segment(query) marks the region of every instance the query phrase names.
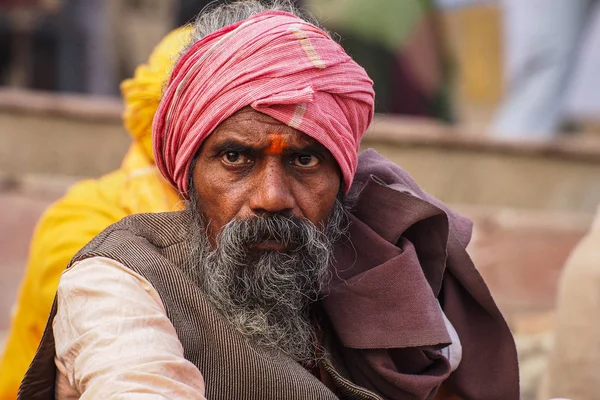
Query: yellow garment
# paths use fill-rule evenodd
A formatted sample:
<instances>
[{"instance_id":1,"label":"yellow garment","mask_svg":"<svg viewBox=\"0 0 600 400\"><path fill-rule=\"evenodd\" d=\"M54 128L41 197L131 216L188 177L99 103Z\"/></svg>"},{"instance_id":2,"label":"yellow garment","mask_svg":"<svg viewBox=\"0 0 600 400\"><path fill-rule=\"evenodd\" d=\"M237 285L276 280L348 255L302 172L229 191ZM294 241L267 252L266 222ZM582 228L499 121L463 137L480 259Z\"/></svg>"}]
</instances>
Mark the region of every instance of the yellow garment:
<instances>
[{"instance_id":1,"label":"yellow garment","mask_svg":"<svg viewBox=\"0 0 600 400\"><path fill-rule=\"evenodd\" d=\"M174 61L190 38L190 28L176 30L167 36L157 47L150 57L147 65L141 65L136 71L134 78L123 82L122 87L125 104L124 122L134 141L124 159L120 169L95 180L85 180L74 185L66 195L46 210L42 216L34 233L24 279L21 285L16 307L0 368L0 400L14 400L21 380L33 358L45 326L61 273L77 251L108 226L133 213L170 211L180 208L182 203L176 191L165 182L154 165L151 142L151 122L162 92L162 87L172 67Z\"/></svg>"},{"instance_id":2,"label":"yellow garment","mask_svg":"<svg viewBox=\"0 0 600 400\"><path fill-rule=\"evenodd\" d=\"M125 128L129 131L135 140L141 143L148 157L154 162L152 147L151 128L154 115L159 104L163 89L166 84L167 79L179 54L190 40L192 31L190 27L183 27L170 33L159 43L150 56L147 64L140 65L136 70L133 78L122 81L121 90L125 103L125 110L123 116Z\"/></svg>"}]
</instances>

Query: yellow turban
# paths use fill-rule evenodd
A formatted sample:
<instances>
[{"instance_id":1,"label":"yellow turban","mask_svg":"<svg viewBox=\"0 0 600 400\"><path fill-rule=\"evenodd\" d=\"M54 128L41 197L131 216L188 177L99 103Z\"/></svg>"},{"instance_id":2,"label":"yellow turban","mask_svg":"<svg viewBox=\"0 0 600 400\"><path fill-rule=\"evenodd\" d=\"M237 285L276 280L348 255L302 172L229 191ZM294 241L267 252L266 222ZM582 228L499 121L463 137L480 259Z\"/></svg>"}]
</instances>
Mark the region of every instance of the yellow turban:
<instances>
[{"instance_id":1,"label":"yellow turban","mask_svg":"<svg viewBox=\"0 0 600 400\"><path fill-rule=\"evenodd\" d=\"M121 85L121 90L125 103L125 110L123 115L124 125L136 142L140 143L145 155L154 162L152 147L152 121L162 95L163 86L167 81L173 66L179 55L190 40L192 31L191 27L187 26L173 30L155 47L149 58L148 62L137 67L133 78L124 80Z\"/></svg>"}]
</instances>

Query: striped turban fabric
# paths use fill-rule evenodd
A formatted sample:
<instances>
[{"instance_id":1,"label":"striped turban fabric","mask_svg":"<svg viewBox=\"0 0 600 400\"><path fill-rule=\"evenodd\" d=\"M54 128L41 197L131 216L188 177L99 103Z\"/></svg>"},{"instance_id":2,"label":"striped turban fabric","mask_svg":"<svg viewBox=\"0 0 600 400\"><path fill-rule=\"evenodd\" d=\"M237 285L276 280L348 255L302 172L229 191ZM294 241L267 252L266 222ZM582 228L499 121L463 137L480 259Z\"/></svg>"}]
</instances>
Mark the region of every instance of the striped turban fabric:
<instances>
[{"instance_id":1,"label":"striped turban fabric","mask_svg":"<svg viewBox=\"0 0 600 400\"><path fill-rule=\"evenodd\" d=\"M220 123L242 108L248 106L312 137L328 149L336 160L342 173L346 192L350 188L357 165L357 157L360 141L372 119L374 110L374 94L372 82L362 67L357 64L325 32L289 13L278 11L267 11L218 30L193 44L176 63L153 122L153 148L157 166L166 179L187 198L189 169L195 155L203 142Z\"/></svg>"}]
</instances>

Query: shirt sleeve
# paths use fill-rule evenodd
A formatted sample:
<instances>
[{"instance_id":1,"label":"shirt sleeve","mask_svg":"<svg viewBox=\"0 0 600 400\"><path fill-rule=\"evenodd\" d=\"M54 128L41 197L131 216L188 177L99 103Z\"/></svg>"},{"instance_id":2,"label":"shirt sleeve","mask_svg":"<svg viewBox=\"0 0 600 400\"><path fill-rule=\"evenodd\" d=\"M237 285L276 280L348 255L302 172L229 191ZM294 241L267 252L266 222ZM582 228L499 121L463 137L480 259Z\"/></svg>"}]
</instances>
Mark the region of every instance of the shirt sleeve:
<instances>
[{"instance_id":1,"label":"shirt sleeve","mask_svg":"<svg viewBox=\"0 0 600 400\"><path fill-rule=\"evenodd\" d=\"M205 385L200 371L190 362L185 359L182 346L161 302L159 295L146 279L117 262L108 258L94 257L77 263L63 274L58 287L57 312L53 322L56 350L56 364L60 373L65 375L71 387L80 394L81 399L205 399Z\"/></svg>"}]
</instances>

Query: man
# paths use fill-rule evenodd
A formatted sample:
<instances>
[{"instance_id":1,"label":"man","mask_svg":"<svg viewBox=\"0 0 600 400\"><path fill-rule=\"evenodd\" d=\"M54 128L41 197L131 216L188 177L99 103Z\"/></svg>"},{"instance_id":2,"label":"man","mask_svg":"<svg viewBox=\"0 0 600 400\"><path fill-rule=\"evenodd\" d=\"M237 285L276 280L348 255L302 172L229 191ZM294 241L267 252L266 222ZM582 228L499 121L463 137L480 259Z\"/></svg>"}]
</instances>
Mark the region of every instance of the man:
<instances>
[{"instance_id":1,"label":"man","mask_svg":"<svg viewBox=\"0 0 600 400\"><path fill-rule=\"evenodd\" d=\"M374 95L370 78L324 31L292 14L294 8L283 2L267 7L254 0L215 8L198 17L192 41L175 66L154 120L153 140L156 163L163 176L188 200L182 212L133 215L106 229L75 256L62 278L41 346L19 390L20 399L70 398L126 398L245 399L284 398L415 399L448 398L479 399L518 399L518 376L515 348L509 330L465 251L471 224L422 192L402 170L370 150L357 157L359 141L372 119Z\"/></svg>"},{"instance_id":2,"label":"man","mask_svg":"<svg viewBox=\"0 0 600 400\"><path fill-rule=\"evenodd\" d=\"M163 84L177 56L189 41L191 29L187 27L175 30L164 38L151 54L147 63L138 67L134 77L123 82L121 88L125 103L124 124L133 141L119 169L98 179L82 181L74 185L64 196L45 211L36 228L23 281L21 285L5 349L0 362L0 400L16 400L19 385L35 354L43 333L56 291L61 273L77 251L107 227L125 217L135 213L172 211L180 208L180 196L162 177L156 168L152 152L151 133L152 119L159 103Z\"/></svg>"}]
</instances>

